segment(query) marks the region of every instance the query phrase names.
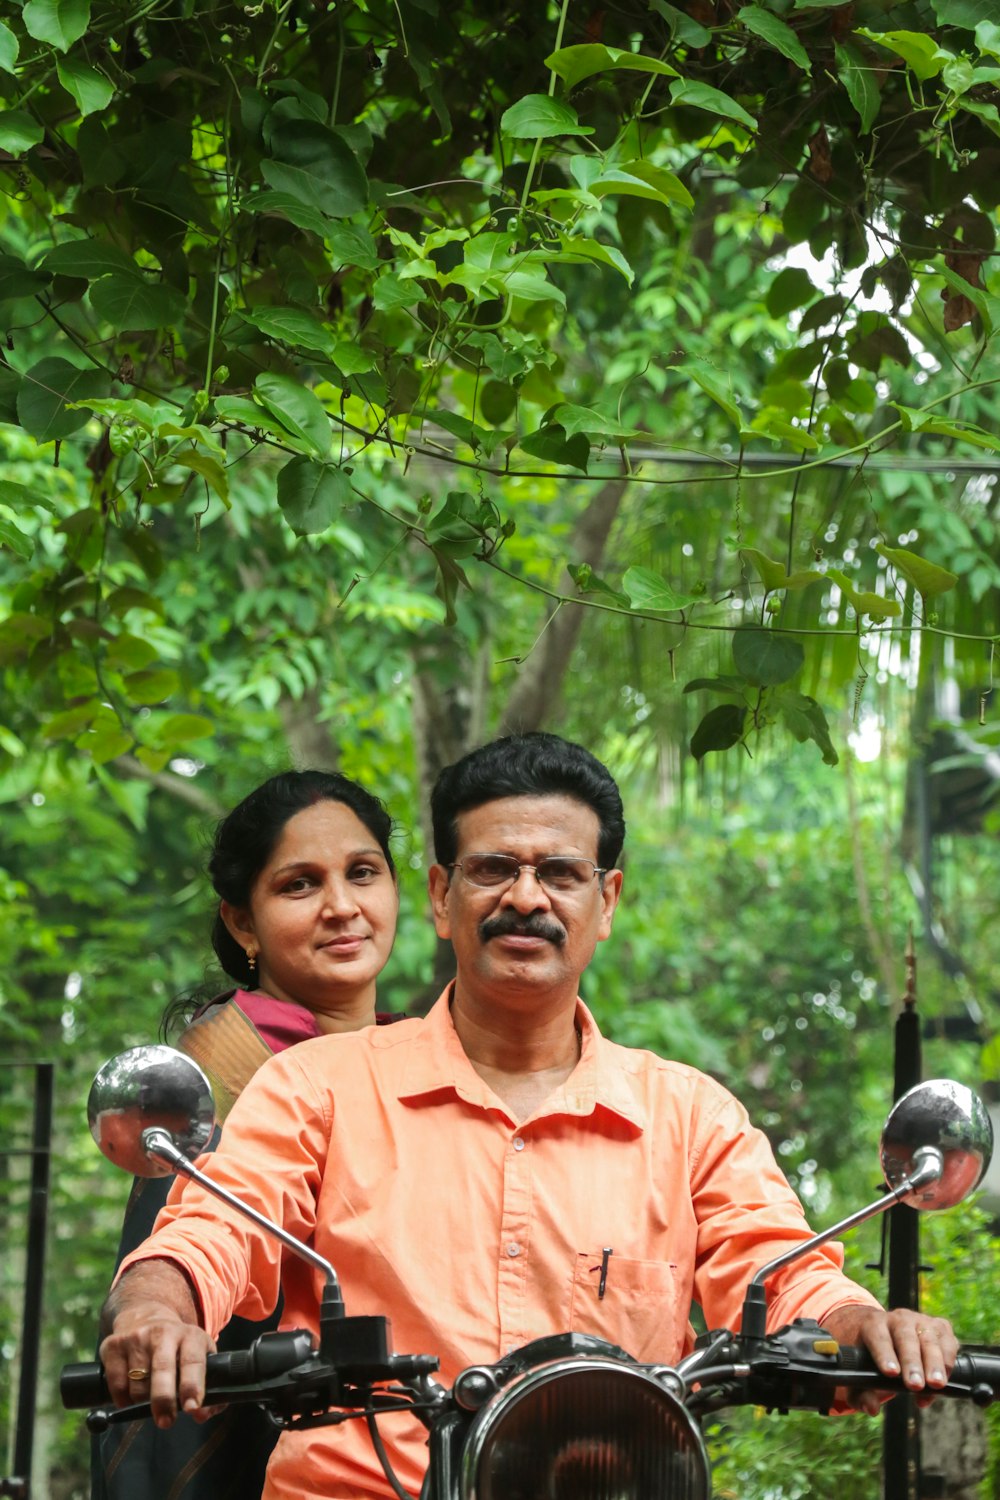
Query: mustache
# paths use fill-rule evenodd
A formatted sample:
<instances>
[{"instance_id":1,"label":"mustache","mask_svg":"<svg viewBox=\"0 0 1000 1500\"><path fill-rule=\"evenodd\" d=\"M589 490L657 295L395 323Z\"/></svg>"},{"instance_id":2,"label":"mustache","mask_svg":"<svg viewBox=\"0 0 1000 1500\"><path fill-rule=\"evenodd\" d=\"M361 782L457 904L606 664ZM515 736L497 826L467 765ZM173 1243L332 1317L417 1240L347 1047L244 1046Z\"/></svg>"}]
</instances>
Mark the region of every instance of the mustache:
<instances>
[{"instance_id":1,"label":"mustache","mask_svg":"<svg viewBox=\"0 0 1000 1500\"><path fill-rule=\"evenodd\" d=\"M566 938L565 930L557 923L542 914L533 914L523 917L513 911L507 911L486 919L480 924L479 931L482 942L495 938L510 935L518 935L540 938L551 942L558 946L563 946Z\"/></svg>"}]
</instances>

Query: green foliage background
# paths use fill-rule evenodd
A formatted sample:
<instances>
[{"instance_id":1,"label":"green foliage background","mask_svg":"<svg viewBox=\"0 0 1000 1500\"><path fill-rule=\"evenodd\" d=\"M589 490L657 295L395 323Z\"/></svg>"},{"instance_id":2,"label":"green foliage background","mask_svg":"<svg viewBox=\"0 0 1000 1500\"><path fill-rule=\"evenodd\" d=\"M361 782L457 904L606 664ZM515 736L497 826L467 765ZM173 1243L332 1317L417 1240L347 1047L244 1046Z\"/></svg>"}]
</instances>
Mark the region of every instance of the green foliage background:
<instances>
[{"instance_id":1,"label":"green foliage background","mask_svg":"<svg viewBox=\"0 0 1000 1500\"><path fill-rule=\"evenodd\" d=\"M267 773L288 763L336 764L380 792L397 815L405 906L383 1002L420 1009L448 974L423 907L426 790L438 767L493 732L546 726L586 741L620 775L630 816L625 904L585 992L611 1035L697 1063L745 1096L818 1222L869 1198L908 928L915 923L921 1009L935 1025L926 1071L995 1081L996 719L992 692L1000 552L996 509L1000 26L983 1L627 0L613 7L392 0L30 0L0 17L0 1033L6 1060L58 1059L59 1103L37 1484L42 1497L84 1494L80 1424L55 1409L58 1363L89 1352L125 1191L95 1155L80 1121L90 1074L106 1055L155 1034L165 1002L205 980L209 899L201 868L212 821ZM752 1417L719 1433L720 1486L751 1499L873 1489L874 1424L848 1424L836 1437L805 1418L775 1433ZM952 1217L930 1232L937 1266L926 1293L971 1338L993 1340L996 1248L987 1219ZM7 1254L0 1268L0 1403L7 1426L16 1362L25 1158L1 1165ZM0 1066L0 1130L24 1144L30 1073Z\"/></svg>"}]
</instances>

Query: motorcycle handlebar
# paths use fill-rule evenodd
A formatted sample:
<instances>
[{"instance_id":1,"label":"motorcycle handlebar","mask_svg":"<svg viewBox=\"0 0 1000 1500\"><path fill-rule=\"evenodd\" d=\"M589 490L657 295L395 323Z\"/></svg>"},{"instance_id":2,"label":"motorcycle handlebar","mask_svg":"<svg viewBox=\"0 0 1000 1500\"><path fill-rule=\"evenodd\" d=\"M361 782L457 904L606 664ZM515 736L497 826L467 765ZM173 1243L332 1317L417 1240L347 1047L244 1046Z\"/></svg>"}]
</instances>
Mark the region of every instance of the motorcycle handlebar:
<instances>
[{"instance_id":1,"label":"motorcycle handlebar","mask_svg":"<svg viewBox=\"0 0 1000 1500\"><path fill-rule=\"evenodd\" d=\"M959 1387L968 1387L973 1390L985 1387L995 1396L1000 1396L1000 1352L975 1346L964 1346L958 1355L949 1378L948 1389ZM877 1367L867 1348L842 1345L839 1360L839 1372L846 1375L857 1373L871 1374L877 1372Z\"/></svg>"},{"instance_id":2,"label":"motorcycle handlebar","mask_svg":"<svg viewBox=\"0 0 1000 1500\"><path fill-rule=\"evenodd\" d=\"M281 1375L304 1363L314 1351L314 1340L307 1331L294 1330L260 1336L249 1349L208 1355L206 1363L206 1393L236 1386L250 1386ZM68 1409L86 1409L106 1404L110 1397L103 1366L97 1361L64 1365L60 1379L60 1392L63 1406Z\"/></svg>"}]
</instances>

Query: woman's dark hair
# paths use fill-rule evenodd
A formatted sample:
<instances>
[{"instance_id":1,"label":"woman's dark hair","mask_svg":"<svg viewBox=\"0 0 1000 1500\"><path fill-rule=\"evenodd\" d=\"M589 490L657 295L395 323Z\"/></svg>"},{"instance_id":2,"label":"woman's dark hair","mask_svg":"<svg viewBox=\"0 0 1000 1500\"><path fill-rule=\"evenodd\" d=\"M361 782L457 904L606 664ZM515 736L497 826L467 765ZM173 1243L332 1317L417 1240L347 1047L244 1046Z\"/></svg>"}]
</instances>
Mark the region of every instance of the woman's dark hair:
<instances>
[{"instance_id":1,"label":"woman's dark hair","mask_svg":"<svg viewBox=\"0 0 1000 1500\"><path fill-rule=\"evenodd\" d=\"M339 802L351 810L376 839L394 876L395 868L389 844L393 823L382 802L358 784L338 773L314 770L281 772L264 782L239 803L218 825L207 867L216 895L233 906L247 907L255 881L267 863L287 822L300 811L323 801ZM223 970L245 988L256 984L243 947L232 937L218 912L211 933L212 944Z\"/></svg>"},{"instance_id":2,"label":"woman's dark hair","mask_svg":"<svg viewBox=\"0 0 1000 1500\"><path fill-rule=\"evenodd\" d=\"M615 867L626 835L623 808L618 787L607 768L582 746L548 733L537 732L506 736L474 750L440 773L430 797L436 860L446 867L454 861L457 848L457 816L493 800L506 797L562 795L570 797L593 809L599 821L598 862L605 868Z\"/></svg>"},{"instance_id":3,"label":"woman's dark hair","mask_svg":"<svg viewBox=\"0 0 1000 1500\"><path fill-rule=\"evenodd\" d=\"M395 878L396 870L390 847L393 822L382 801L346 776L334 772L308 770L277 773L252 791L217 825L207 867L216 895L235 906L249 906L252 888L271 855L287 822L300 811L324 801L338 802L352 810L377 841ZM231 936L217 910L211 933L212 945L224 972L241 987L252 988L256 982L243 947ZM217 983L200 986L193 992L173 998L161 1017L160 1036L166 1042L175 1027L187 1022L209 1005L227 998Z\"/></svg>"}]
</instances>

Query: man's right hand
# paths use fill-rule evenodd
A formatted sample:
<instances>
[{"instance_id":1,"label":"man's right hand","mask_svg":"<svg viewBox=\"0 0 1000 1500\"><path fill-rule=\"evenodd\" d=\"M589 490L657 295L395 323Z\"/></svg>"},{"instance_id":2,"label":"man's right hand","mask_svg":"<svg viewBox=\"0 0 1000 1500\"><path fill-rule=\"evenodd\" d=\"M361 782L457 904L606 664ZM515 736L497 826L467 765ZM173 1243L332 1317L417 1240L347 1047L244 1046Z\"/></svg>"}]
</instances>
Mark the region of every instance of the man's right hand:
<instances>
[{"instance_id":1,"label":"man's right hand","mask_svg":"<svg viewBox=\"0 0 1000 1500\"><path fill-rule=\"evenodd\" d=\"M149 1261L130 1269L113 1290L106 1306L105 1325L109 1320L113 1331L101 1342L100 1353L111 1397L119 1407L149 1400L156 1424L163 1429L172 1425L179 1409L202 1418L212 1413L204 1408L206 1356L217 1348L214 1341L198 1323L197 1309L188 1279L176 1266L164 1261Z\"/></svg>"}]
</instances>

